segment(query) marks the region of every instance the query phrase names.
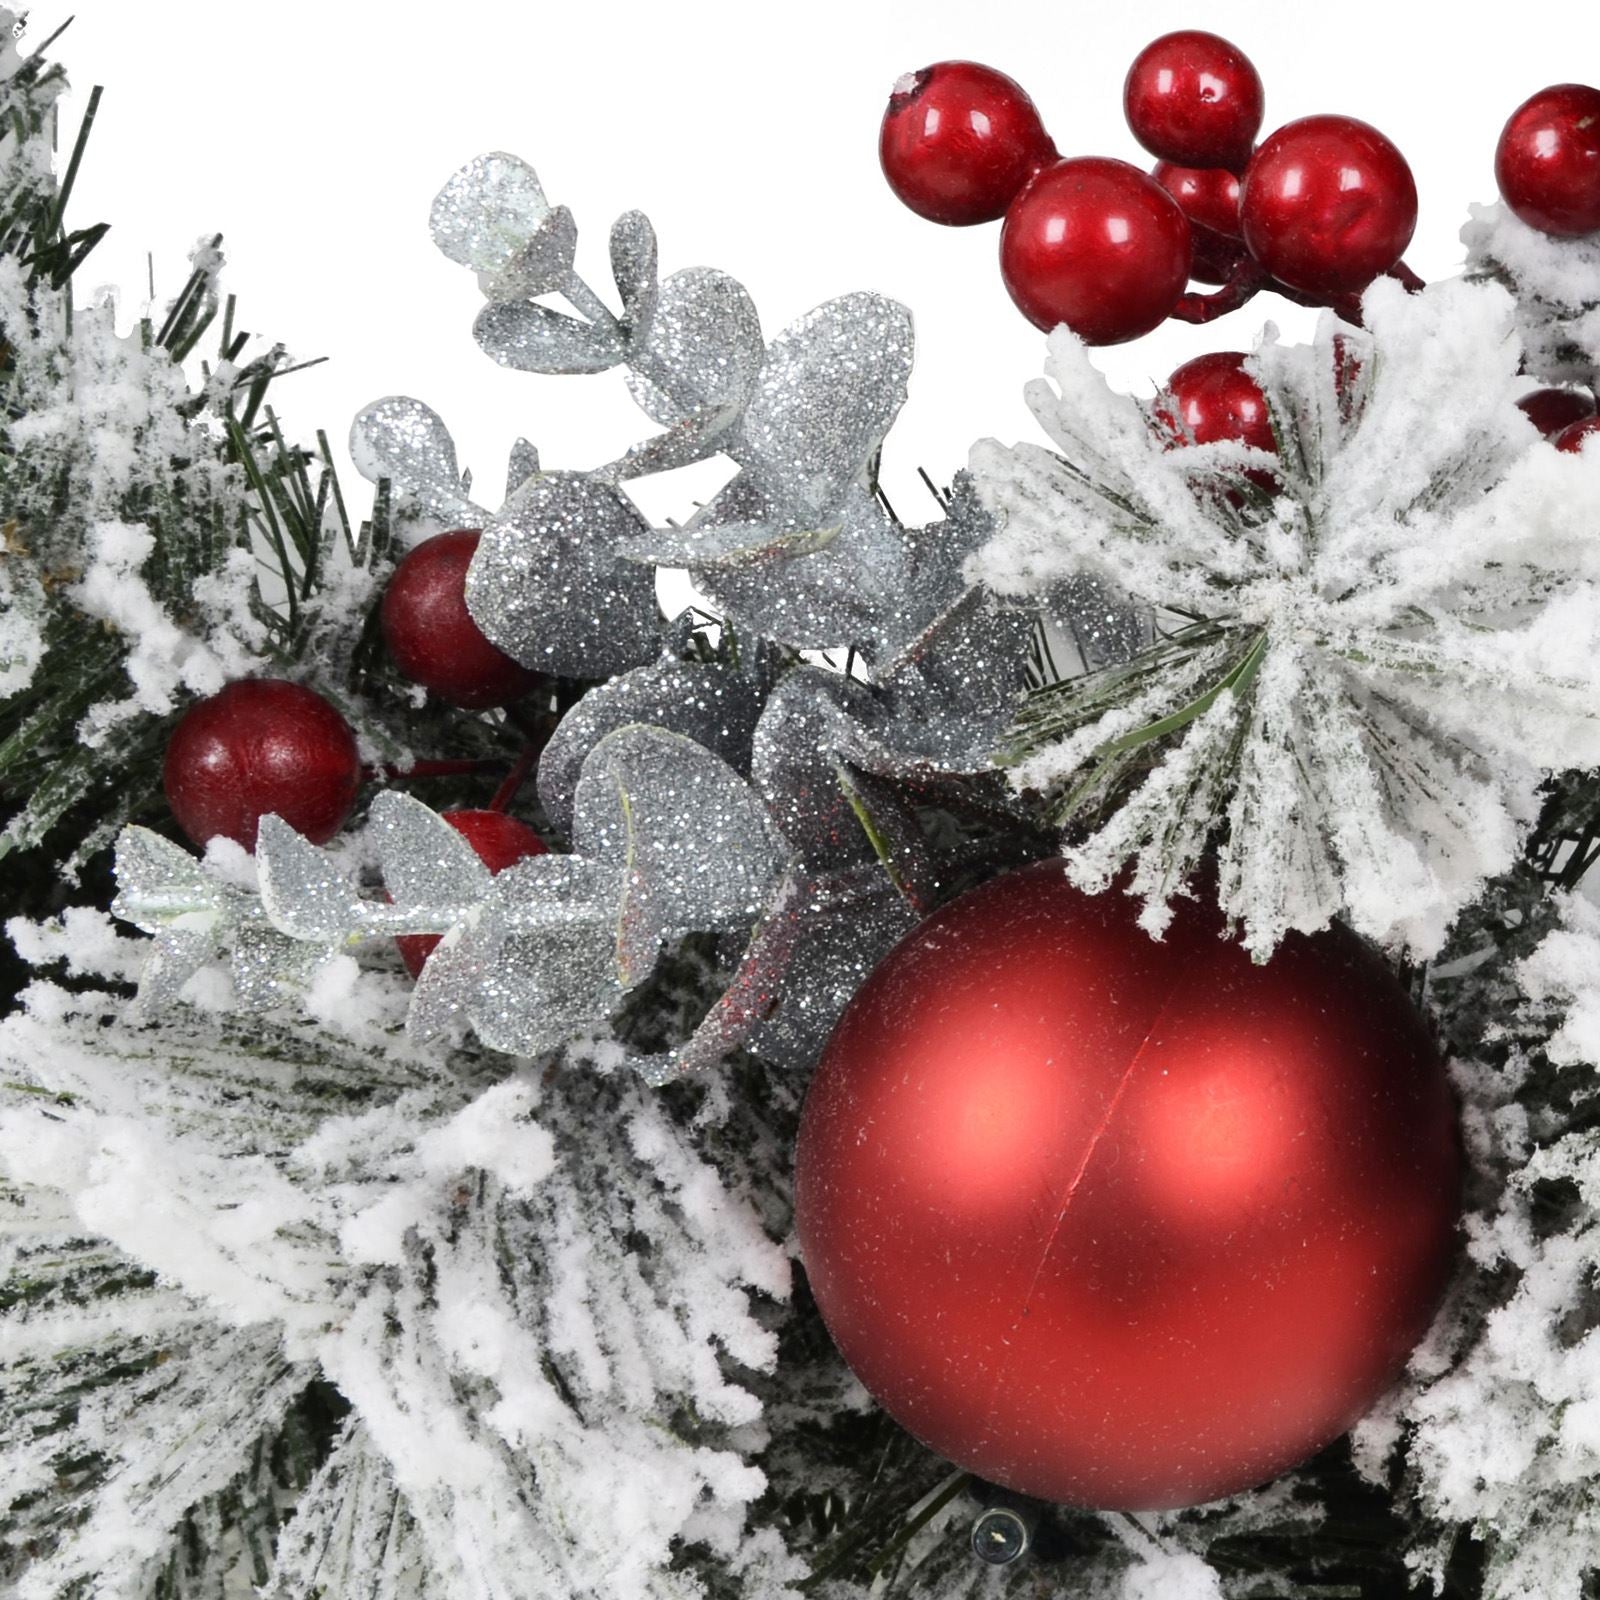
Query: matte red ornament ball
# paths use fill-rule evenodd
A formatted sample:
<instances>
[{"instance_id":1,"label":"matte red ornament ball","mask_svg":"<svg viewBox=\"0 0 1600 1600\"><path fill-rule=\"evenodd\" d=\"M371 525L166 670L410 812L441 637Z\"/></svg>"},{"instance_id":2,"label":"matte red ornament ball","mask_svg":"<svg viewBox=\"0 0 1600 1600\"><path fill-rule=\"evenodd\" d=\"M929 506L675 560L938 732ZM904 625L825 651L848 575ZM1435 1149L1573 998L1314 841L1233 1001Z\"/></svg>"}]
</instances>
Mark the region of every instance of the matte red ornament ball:
<instances>
[{"instance_id":1,"label":"matte red ornament ball","mask_svg":"<svg viewBox=\"0 0 1600 1600\"><path fill-rule=\"evenodd\" d=\"M1378 130L1352 117L1322 114L1287 123L1261 144L1245 171L1240 206L1243 237L1251 253L1272 276L1292 288L1314 295L1358 292L1399 262L1415 230L1418 194L1410 167L1396 146Z\"/></svg>"},{"instance_id":2,"label":"matte red ornament ball","mask_svg":"<svg viewBox=\"0 0 1600 1600\"><path fill-rule=\"evenodd\" d=\"M1131 65L1124 84L1124 110L1131 130L1142 145L1163 160L1190 167L1240 168L1249 158L1264 115L1264 90L1259 74L1246 55L1227 40L1202 30L1183 30L1164 35L1146 46Z\"/></svg>"},{"instance_id":3,"label":"matte red ornament ball","mask_svg":"<svg viewBox=\"0 0 1600 1600\"><path fill-rule=\"evenodd\" d=\"M440 812L441 818L463 836L492 874L497 874L520 860L546 853L549 847L531 827L501 812L483 808ZM418 978L428 957L440 942L441 935L418 934L397 936L396 943L404 963L413 978Z\"/></svg>"},{"instance_id":4,"label":"matte red ornament ball","mask_svg":"<svg viewBox=\"0 0 1600 1600\"><path fill-rule=\"evenodd\" d=\"M1191 278L1202 283L1225 283L1246 254L1240 235L1239 204L1240 178L1225 168L1190 168L1159 161L1150 174L1179 203L1190 223L1192 244Z\"/></svg>"},{"instance_id":5,"label":"matte red ornament ball","mask_svg":"<svg viewBox=\"0 0 1600 1600\"><path fill-rule=\"evenodd\" d=\"M494 645L483 633L468 611L465 596L466 575L482 532L463 529L435 535L415 546L401 559L386 588L380 610L380 622L388 650L400 673L449 703L470 711L505 705L525 697L541 680L541 675L525 667Z\"/></svg>"},{"instance_id":6,"label":"matte red ornament ball","mask_svg":"<svg viewBox=\"0 0 1600 1600\"><path fill-rule=\"evenodd\" d=\"M1536 390L1518 400L1517 405L1546 439L1553 439L1573 424L1595 415L1596 410L1594 400L1580 390L1549 387Z\"/></svg>"},{"instance_id":7,"label":"matte red ornament ball","mask_svg":"<svg viewBox=\"0 0 1600 1600\"><path fill-rule=\"evenodd\" d=\"M804 1106L796 1163L797 1230L811 1290L844 1358L891 1415L934 1450L985 1479L1041 1499L1106 1509L1170 1508L1207 1501L1273 1478L1346 1431L1388 1387L1430 1322L1451 1266L1460 1197L1460 1163L1452 1092L1422 1022L1389 972L1349 933L1291 936L1264 966L1219 936L1216 914L1187 903L1160 944L1144 935L1126 896L1085 897L1069 885L1061 862L1046 862L987 883L937 912L889 953L851 1003L830 1041Z\"/></svg>"},{"instance_id":8,"label":"matte red ornament ball","mask_svg":"<svg viewBox=\"0 0 1600 1600\"><path fill-rule=\"evenodd\" d=\"M1021 191L1007 211L1000 244L1001 275L1016 305L1035 325L1047 330L1064 323L1089 345L1125 342L1151 331L1170 314L1187 285L1191 258L1190 227L1181 207L1153 178L1127 163L1107 158L1084 157L1065 160L1044 169Z\"/></svg>"},{"instance_id":9,"label":"matte red ornament ball","mask_svg":"<svg viewBox=\"0 0 1600 1600\"><path fill-rule=\"evenodd\" d=\"M180 827L197 846L222 835L253 851L260 819L273 812L315 844L325 843L340 829L354 807L361 780L361 764L355 736L340 713L312 689L282 679L240 679L190 708L174 728L165 753L162 776L167 802Z\"/></svg>"},{"instance_id":10,"label":"matte red ornament ball","mask_svg":"<svg viewBox=\"0 0 1600 1600\"><path fill-rule=\"evenodd\" d=\"M1545 88L1526 100L1507 121L1496 148L1495 168L1498 187L1510 210L1529 226L1555 236L1571 238L1600 230L1600 88L1569 82Z\"/></svg>"},{"instance_id":11,"label":"matte red ornament ball","mask_svg":"<svg viewBox=\"0 0 1600 1600\"><path fill-rule=\"evenodd\" d=\"M879 148L881 167L896 196L910 209L929 220L949 225L971 225L999 219L1019 190L1040 167L1056 159L1056 151L1027 92L1010 77L990 67L967 61L944 61L906 75L896 83L881 124Z\"/></svg>"},{"instance_id":12,"label":"matte red ornament ball","mask_svg":"<svg viewBox=\"0 0 1600 1600\"><path fill-rule=\"evenodd\" d=\"M1591 416L1574 422L1559 433L1554 440L1555 446L1558 450L1569 453L1578 453L1584 450L1587 441L1600 435L1600 416Z\"/></svg>"}]
</instances>

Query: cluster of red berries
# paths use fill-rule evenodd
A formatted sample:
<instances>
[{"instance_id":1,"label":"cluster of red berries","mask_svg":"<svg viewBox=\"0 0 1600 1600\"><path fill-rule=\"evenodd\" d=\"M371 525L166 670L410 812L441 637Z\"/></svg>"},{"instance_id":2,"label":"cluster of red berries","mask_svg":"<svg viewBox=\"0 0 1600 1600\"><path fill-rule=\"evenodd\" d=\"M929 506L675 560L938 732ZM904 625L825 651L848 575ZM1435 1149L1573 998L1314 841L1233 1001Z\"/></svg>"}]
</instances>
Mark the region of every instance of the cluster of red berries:
<instances>
[{"instance_id":1,"label":"cluster of red berries","mask_svg":"<svg viewBox=\"0 0 1600 1600\"><path fill-rule=\"evenodd\" d=\"M237 680L191 708L177 724L164 754L163 779L167 802L182 831L199 846L220 834L253 851L261 818L274 813L312 842L323 845L339 831L353 811L365 773L354 734L338 710L314 690L280 678ZM466 572L481 536L477 530L455 530L426 539L401 559L384 592L379 620L389 653L402 675L462 709L480 710L520 701L546 680L493 646L470 616L465 601ZM533 829L495 809L442 812L493 873L548 847ZM421 934L397 940L405 963L415 976L438 938Z\"/></svg>"},{"instance_id":2,"label":"cluster of red berries","mask_svg":"<svg viewBox=\"0 0 1600 1600\"><path fill-rule=\"evenodd\" d=\"M1383 273L1420 287L1401 259L1415 228L1418 195L1410 168L1396 146L1376 129L1350 116L1318 115L1287 123L1257 145L1265 105L1261 77L1241 50L1215 34L1187 29L1157 38L1136 57L1124 85L1124 110L1135 137L1159 160L1150 173L1109 157L1060 157L1026 91L1007 75L975 63L949 60L906 76L896 85L880 128L880 160L890 185L907 207L936 222L961 226L1004 218L1000 244L1001 277L1020 310L1042 329L1064 323L1089 344L1114 344L1144 335L1169 317L1205 323L1268 287L1306 304L1331 305L1355 321L1360 291ZM1496 169L1508 204L1524 220L1555 234L1600 229L1600 91L1564 84L1537 94L1513 116L1501 138ZM1212 295L1188 291L1190 281L1222 286Z\"/></svg>"}]
</instances>

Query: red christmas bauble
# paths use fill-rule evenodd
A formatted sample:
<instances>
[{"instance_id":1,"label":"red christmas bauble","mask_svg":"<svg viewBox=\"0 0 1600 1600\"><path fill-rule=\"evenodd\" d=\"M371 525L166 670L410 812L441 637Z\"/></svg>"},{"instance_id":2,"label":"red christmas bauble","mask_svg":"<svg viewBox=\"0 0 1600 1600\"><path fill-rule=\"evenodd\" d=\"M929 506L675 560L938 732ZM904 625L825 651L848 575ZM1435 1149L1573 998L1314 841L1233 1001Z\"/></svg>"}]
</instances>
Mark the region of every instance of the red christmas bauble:
<instances>
[{"instance_id":1,"label":"red christmas bauble","mask_svg":"<svg viewBox=\"0 0 1600 1600\"><path fill-rule=\"evenodd\" d=\"M1260 145L1245 172L1240 205L1243 237L1252 255L1276 280L1312 296L1357 292L1399 262L1414 232L1417 214L1417 192L1411 170L1396 146L1376 128L1351 117L1321 114L1285 124Z\"/></svg>"},{"instance_id":2,"label":"red christmas bauble","mask_svg":"<svg viewBox=\"0 0 1600 1600\"><path fill-rule=\"evenodd\" d=\"M1122 343L1151 331L1171 312L1188 281L1191 259L1190 226L1179 204L1153 178L1121 160L1087 157L1064 160L1042 170L1018 195L1005 215L1000 248L1002 276L1015 303L1035 325L1047 330L1064 323L1089 345Z\"/></svg>"},{"instance_id":3,"label":"red christmas bauble","mask_svg":"<svg viewBox=\"0 0 1600 1600\"><path fill-rule=\"evenodd\" d=\"M1569 82L1545 88L1523 103L1506 122L1495 152L1496 181L1507 206L1526 224L1548 234L1570 238L1600 230L1600 88Z\"/></svg>"},{"instance_id":4,"label":"red christmas bauble","mask_svg":"<svg viewBox=\"0 0 1600 1600\"><path fill-rule=\"evenodd\" d=\"M1131 66L1124 84L1124 108L1130 129L1145 148L1164 160L1190 167L1241 167L1248 160L1264 113L1264 91L1258 72L1242 51L1218 35L1198 30L1184 30L1163 35L1144 48Z\"/></svg>"},{"instance_id":5,"label":"red christmas bauble","mask_svg":"<svg viewBox=\"0 0 1600 1600\"><path fill-rule=\"evenodd\" d=\"M498 811L469 809L441 812L441 818L463 836L492 874L497 874L518 861L548 852L544 841L531 827ZM426 960L440 941L441 935L417 934L397 936L396 943L404 963L413 978L419 977Z\"/></svg>"},{"instance_id":6,"label":"red christmas bauble","mask_svg":"<svg viewBox=\"0 0 1600 1600\"><path fill-rule=\"evenodd\" d=\"M301 685L278 679L240 679L190 708L174 728L164 756L163 781L167 802L180 827L196 846L223 835L254 851L260 818L273 812L315 844L325 843L341 828L354 806L362 777L356 738L340 713L317 693Z\"/></svg>"},{"instance_id":7,"label":"red christmas bauble","mask_svg":"<svg viewBox=\"0 0 1600 1600\"><path fill-rule=\"evenodd\" d=\"M1592 398L1580 390L1548 387L1536 390L1518 400L1517 405L1546 439L1553 439L1573 424L1594 416L1596 407Z\"/></svg>"},{"instance_id":8,"label":"red christmas bauble","mask_svg":"<svg viewBox=\"0 0 1600 1600\"><path fill-rule=\"evenodd\" d=\"M1555 448L1564 452L1577 453L1583 450L1587 441L1600 435L1600 416L1591 416L1579 420L1566 427L1554 439Z\"/></svg>"},{"instance_id":9,"label":"red christmas bauble","mask_svg":"<svg viewBox=\"0 0 1600 1600\"><path fill-rule=\"evenodd\" d=\"M1126 896L1079 894L1053 861L988 882L939 911L903 940L871 975L838 1024L807 1096L796 1156L797 1229L811 1289L844 1358L891 1415L935 1450L984 1478L1037 1498L1108 1509L1168 1508L1202 1502L1262 1483L1348 1430L1392 1382L1432 1316L1449 1271L1459 1204L1460 1163L1451 1090L1422 1022L1389 972L1348 932L1290 937L1264 966L1221 937L1216 915L1187 903L1160 944L1142 933Z\"/></svg>"},{"instance_id":10,"label":"red christmas bauble","mask_svg":"<svg viewBox=\"0 0 1600 1600\"><path fill-rule=\"evenodd\" d=\"M894 88L882 122L879 147L881 165L891 188L906 206L923 217L948 225L968 225L997 220L1035 171L1055 158L1055 149L1027 92L1009 76L975 62L945 61L904 76Z\"/></svg>"},{"instance_id":11,"label":"red christmas bauble","mask_svg":"<svg viewBox=\"0 0 1600 1600\"><path fill-rule=\"evenodd\" d=\"M468 611L465 596L466 574L481 537L480 530L454 530L425 539L402 558L386 586L379 617L387 648L399 671L443 700L464 709L479 710L505 705L524 697L538 684L541 676L504 653L483 634Z\"/></svg>"}]
</instances>

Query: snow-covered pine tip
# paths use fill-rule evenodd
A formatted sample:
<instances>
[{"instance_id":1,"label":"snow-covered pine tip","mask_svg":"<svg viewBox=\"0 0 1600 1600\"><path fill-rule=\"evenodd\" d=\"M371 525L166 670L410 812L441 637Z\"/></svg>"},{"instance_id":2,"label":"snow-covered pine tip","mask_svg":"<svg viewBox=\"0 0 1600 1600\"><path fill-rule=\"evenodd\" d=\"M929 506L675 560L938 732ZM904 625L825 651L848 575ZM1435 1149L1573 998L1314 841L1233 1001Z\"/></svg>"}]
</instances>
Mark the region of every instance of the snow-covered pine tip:
<instances>
[{"instance_id":1,"label":"snow-covered pine tip","mask_svg":"<svg viewBox=\"0 0 1600 1600\"><path fill-rule=\"evenodd\" d=\"M1477 993L1453 1010L1482 1006L1487 1037L1480 1057L1454 1063L1470 1167L1465 1270L1430 1336L1413 1356L1407 1378L1354 1432L1356 1465L1374 1482L1389 1482L1396 1452L1405 1462L1405 1487L1435 1524L1434 1536L1416 1542L1406 1559L1420 1581L1442 1591L1450 1555L1463 1525L1471 1527L1486 1556L1480 1593L1502 1600L1581 1600L1600 1561L1600 1335L1595 1332L1595 1283L1600 1280L1600 1138L1593 1115L1600 1054L1600 908L1580 894L1558 896L1544 936L1512 972L1511 993L1484 1006L1493 989L1479 952L1471 969Z\"/></svg>"},{"instance_id":2,"label":"snow-covered pine tip","mask_svg":"<svg viewBox=\"0 0 1600 1600\"><path fill-rule=\"evenodd\" d=\"M1527 225L1502 203L1469 206L1469 220L1459 232L1467 251L1467 276L1502 283L1517 296L1517 326L1524 348L1524 369L1530 375L1551 383L1594 383L1600 379L1600 234L1566 238L1551 236Z\"/></svg>"},{"instance_id":3,"label":"snow-covered pine tip","mask_svg":"<svg viewBox=\"0 0 1600 1600\"><path fill-rule=\"evenodd\" d=\"M1057 448L978 442L971 463L981 499L1004 523L967 572L1003 594L1049 596L1071 577L1091 573L1156 609L1157 642L1129 663L1046 687L1030 699L1002 756L1018 789L1044 791L1065 826L1073 880L1097 893L1131 860L1128 890L1146 901L1144 924L1157 935L1211 840L1220 840L1217 896L1259 960L1291 929L1313 931L1340 914L1366 935L1426 958L1488 878L1512 865L1547 772L1600 764L1600 457L1552 451L1516 408L1521 352L1512 297L1498 285L1451 280L1413 296L1380 279L1364 297L1365 332L1324 318L1310 346L1283 346L1271 328L1248 366L1268 394L1278 455L1227 442L1178 448L1136 399L1113 393L1067 329L1052 334L1046 381L1029 385L1027 401ZM1248 471L1275 473L1277 493L1255 488Z\"/></svg>"}]
</instances>

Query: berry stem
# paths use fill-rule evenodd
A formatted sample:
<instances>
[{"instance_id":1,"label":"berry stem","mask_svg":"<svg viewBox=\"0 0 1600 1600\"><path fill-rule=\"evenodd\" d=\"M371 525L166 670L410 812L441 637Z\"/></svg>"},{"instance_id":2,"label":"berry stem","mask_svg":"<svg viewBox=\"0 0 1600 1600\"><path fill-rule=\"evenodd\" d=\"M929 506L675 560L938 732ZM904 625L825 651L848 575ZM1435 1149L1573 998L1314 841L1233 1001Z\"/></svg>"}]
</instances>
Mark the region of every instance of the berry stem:
<instances>
[{"instance_id":1,"label":"berry stem","mask_svg":"<svg viewBox=\"0 0 1600 1600\"><path fill-rule=\"evenodd\" d=\"M1270 282L1266 273L1253 258L1246 256L1236 266L1226 283L1213 294L1187 293L1180 297L1171 315L1176 319L1195 324L1204 324L1243 306Z\"/></svg>"},{"instance_id":2,"label":"berry stem","mask_svg":"<svg viewBox=\"0 0 1600 1600\"><path fill-rule=\"evenodd\" d=\"M506 812L530 773L543 747L540 742L528 744L516 760L505 779L497 789L485 809L491 812Z\"/></svg>"},{"instance_id":3,"label":"berry stem","mask_svg":"<svg viewBox=\"0 0 1600 1600\"><path fill-rule=\"evenodd\" d=\"M1426 287L1426 282L1402 260L1389 269L1387 275L1399 281L1408 292L1417 293Z\"/></svg>"}]
</instances>

